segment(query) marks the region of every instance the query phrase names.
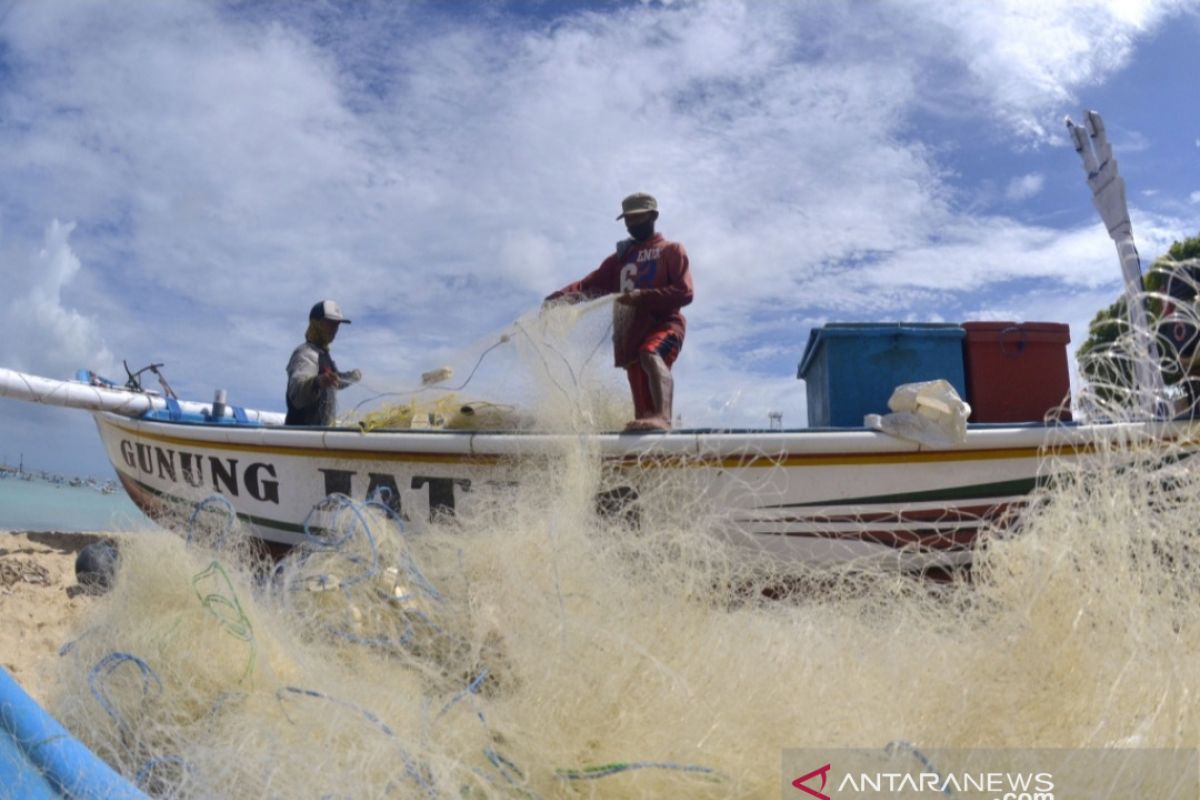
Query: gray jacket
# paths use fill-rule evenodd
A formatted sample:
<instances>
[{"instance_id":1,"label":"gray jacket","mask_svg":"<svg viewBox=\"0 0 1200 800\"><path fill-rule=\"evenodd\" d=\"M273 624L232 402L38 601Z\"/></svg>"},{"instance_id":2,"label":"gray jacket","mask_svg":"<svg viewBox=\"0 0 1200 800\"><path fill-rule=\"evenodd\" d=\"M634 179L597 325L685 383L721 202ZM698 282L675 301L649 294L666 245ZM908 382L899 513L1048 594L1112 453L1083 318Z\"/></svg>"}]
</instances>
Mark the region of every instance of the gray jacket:
<instances>
[{"instance_id":1,"label":"gray jacket","mask_svg":"<svg viewBox=\"0 0 1200 800\"><path fill-rule=\"evenodd\" d=\"M330 427L336 423L336 392L359 380L358 370L340 373L329 352L306 341L295 349L287 365L288 381L286 396L287 410L286 425L308 425ZM318 374L331 371L339 376L335 384L323 387L318 380Z\"/></svg>"}]
</instances>

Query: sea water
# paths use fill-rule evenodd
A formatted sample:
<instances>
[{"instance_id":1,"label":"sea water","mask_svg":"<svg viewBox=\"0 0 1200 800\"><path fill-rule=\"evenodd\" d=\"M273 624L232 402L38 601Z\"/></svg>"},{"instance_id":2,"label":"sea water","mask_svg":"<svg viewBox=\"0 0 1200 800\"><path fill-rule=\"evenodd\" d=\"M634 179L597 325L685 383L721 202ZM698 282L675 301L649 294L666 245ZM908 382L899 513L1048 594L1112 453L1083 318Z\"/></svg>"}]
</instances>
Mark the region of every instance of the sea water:
<instances>
[{"instance_id":1,"label":"sea water","mask_svg":"<svg viewBox=\"0 0 1200 800\"><path fill-rule=\"evenodd\" d=\"M26 480L14 476L0 480L0 530L25 531L120 531L147 524L146 518L121 490L107 495L92 487L52 483L36 479Z\"/></svg>"}]
</instances>

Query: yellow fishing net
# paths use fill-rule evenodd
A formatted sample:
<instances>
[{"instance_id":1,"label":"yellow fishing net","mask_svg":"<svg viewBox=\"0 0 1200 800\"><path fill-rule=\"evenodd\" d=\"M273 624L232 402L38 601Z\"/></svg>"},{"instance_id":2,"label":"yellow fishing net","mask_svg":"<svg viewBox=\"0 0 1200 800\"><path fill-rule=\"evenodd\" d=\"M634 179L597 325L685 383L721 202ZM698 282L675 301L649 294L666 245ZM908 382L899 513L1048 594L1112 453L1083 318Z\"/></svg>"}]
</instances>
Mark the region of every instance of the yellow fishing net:
<instances>
[{"instance_id":1,"label":"yellow fishing net","mask_svg":"<svg viewBox=\"0 0 1200 800\"><path fill-rule=\"evenodd\" d=\"M511 430L526 428L530 426L528 415L522 414L515 406L480 400L464 400L456 393L449 393L428 400L418 401L414 398L407 403L387 404L348 421L364 431L387 429Z\"/></svg>"}]
</instances>

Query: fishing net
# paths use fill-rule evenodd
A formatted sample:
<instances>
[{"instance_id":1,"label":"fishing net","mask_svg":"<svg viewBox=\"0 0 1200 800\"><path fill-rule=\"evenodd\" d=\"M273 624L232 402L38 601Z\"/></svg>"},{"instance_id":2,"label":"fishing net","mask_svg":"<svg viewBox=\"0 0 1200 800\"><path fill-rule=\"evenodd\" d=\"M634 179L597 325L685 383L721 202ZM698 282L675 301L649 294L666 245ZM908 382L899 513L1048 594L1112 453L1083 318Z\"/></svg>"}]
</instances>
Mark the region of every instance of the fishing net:
<instances>
[{"instance_id":1,"label":"fishing net","mask_svg":"<svg viewBox=\"0 0 1200 800\"><path fill-rule=\"evenodd\" d=\"M779 797L784 749L849 747L918 753L934 748L1193 748L1200 744L1200 669L1189 655L1200 648L1200 584L1193 522L1200 511L1200 474L1190 462L1196 443L1187 430L1141 424L1114 395L1089 413L1107 412L1106 434L1083 442L1052 432L1037 487L1014 515L985 520L972 571L937 583L866 563L818 568L775 558L728 527L728 501L750 491L768 505L784 475L776 454L746 451L728 462L758 460L764 479L751 484L732 479L704 492L697 477L701 456L643 453L607 462L585 437L565 438L562 451L512 465L518 480L479 486L453 515L405 519L380 494L364 502L333 495L312 510L302 544L278 562L259 557L220 501L205 501L173 525L185 535L150 535L124 540L114 588L84 618L62 656L49 706L86 743L138 786L160 797ZM531 345L535 371L551 399L521 405L550 411L535 424L558 428L608 424L581 362L560 363ZM1139 787L1145 796L1166 797L1177 776L1151 775Z\"/></svg>"},{"instance_id":2,"label":"fishing net","mask_svg":"<svg viewBox=\"0 0 1200 800\"><path fill-rule=\"evenodd\" d=\"M613 369L611 344L614 304L611 296L575 305L565 304L523 315L486 347L473 347L448 357L452 364L423 372L421 384L415 388L377 391L344 416L340 423L366 430L419 428L474 430L605 431L621 430L633 414L623 370Z\"/></svg>"},{"instance_id":3,"label":"fishing net","mask_svg":"<svg viewBox=\"0 0 1200 800\"><path fill-rule=\"evenodd\" d=\"M402 429L488 430L492 431L527 430L535 427L532 419L512 405L475 400L465 401L455 392L418 402L415 397L406 405L387 403L376 409L363 414L354 421L362 431Z\"/></svg>"}]
</instances>

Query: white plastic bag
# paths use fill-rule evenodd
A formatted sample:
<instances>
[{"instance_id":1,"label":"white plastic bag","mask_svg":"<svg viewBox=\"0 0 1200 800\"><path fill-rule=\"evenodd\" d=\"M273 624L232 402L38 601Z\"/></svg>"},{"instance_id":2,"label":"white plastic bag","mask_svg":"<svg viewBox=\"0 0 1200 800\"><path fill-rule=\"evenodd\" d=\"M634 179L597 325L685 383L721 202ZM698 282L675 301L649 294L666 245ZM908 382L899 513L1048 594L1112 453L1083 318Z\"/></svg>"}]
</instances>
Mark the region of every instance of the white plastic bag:
<instances>
[{"instance_id":1,"label":"white plastic bag","mask_svg":"<svg viewBox=\"0 0 1200 800\"><path fill-rule=\"evenodd\" d=\"M960 398L952 385L946 380L939 379L901 385L895 389L887 404L893 413L882 415L871 414L865 417L864 425L894 436L931 446L947 446L965 442L967 420L971 412L970 406Z\"/></svg>"}]
</instances>

